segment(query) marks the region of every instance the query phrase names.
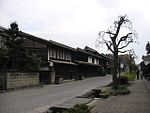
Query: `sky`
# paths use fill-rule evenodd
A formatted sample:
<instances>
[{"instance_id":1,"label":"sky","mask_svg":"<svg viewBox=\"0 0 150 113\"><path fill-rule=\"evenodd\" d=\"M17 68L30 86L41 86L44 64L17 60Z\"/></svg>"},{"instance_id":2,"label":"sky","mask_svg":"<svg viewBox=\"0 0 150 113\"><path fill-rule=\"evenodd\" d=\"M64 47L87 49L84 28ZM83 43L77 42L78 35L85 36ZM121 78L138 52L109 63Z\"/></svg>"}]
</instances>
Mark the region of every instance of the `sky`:
<instances>
[{"instance_id":1,"label":"sky","mask_svg":"<svg viewBox=\"0 0 150 113\"><path fill-rule=\"evenodd\" d=\"M74 48L80 47L81 48L88 46L96 50L101 53L109 53L107 49L104 45L102 46L96 47L96 40L100 31L106 31L120 15L127 15L129 20L132 21L133 28L138 32L138 43L130 45L127 49L133 49L137 56L136 61L138 64L142 60L141 57L146 54L145 47L148 41L150 41L149 35L150 25L150 6L149 8L150 0L0 0L0 26L4 27L9 28L10 23L16 21L18 24L21 31L49 40L53 40L64 44Z\"/></svg>"}]
</instances>

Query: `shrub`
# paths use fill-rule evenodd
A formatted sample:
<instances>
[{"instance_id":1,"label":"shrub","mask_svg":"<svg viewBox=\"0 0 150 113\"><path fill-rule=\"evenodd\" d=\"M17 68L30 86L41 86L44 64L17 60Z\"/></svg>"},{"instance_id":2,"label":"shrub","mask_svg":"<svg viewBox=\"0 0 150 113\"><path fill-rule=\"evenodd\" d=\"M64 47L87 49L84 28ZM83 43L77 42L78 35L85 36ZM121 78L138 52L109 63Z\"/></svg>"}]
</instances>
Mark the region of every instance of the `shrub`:
<instances>
[{"instance_id":1,"label":"shrub","mask_svg":"<svg viewBox=\"0 0 150 113\"><path fill-rule=\"evenodd\" d=\"M67 110L62 113L91 113L89 107L85 104L76 104L74 107Z\"/></svg>"},{"instance_id":2,"label":"shrub","mask_svg":"<svg viewBox=\"0 0 150 113\"><path fill-rule=\"evenodd\" d=\"M126 95L130 93L131 92L127 89L123 89L121 90L115 90L117 91L113 94L116 95Z\"/></svg>"},{"instance_id":3,"label":"shrub","mask_svg":"<svg viewBox=\"0 0 150 113\"><path fill-rule=\"evenodd\" d=\"M125 95L130 93L130 90L128 90L127 85L119 85L117 90L115 90L111 87L106 87L100 95L101 95L101 98L105 98L104 99L111 95L115 96L118 95Z\"/></svg>"},{"instance_id":4,"label":"shrub","mask_svg":"<svg viewBox=\"0 0 150 113\"><path fill-rule=\"evenodd\" d=\"M101 67L97 69L97 76L105 76L106 74L105 69L102 67Z\"/></svg>"},{"instance_id":5,"label":"shrub","mask_svg":"<svg viewBox=\"0 0 150 113\"><path fill-rule=\"evenodd\" d=\"M136 72L134 71L132 71L131 75L129 72L125 72L121 73L121 76L126 76L127 77L129 81L131 81L135 80L136 76Z\"/></svg>"},{"instance_id":6,"label":"shrub","mask_svg":"<svg viewBox=\"0 0 150 113\"><path fill-rule=\"evenodd\" d=\"M128 77L126 76L120 76L120 82L119 80L120 85L123 85L128 84Z\"/></svg>"},{"instance_id":7,"label":"shrub","mask_svg":"<svg viewBox=\"0 0 150 113\"><path fill-rule=\"evenodd\" d=\"M130 91L128 90L126 85L120 85L117 90L114 91L113 95L125 95L130 93Z\"/></svg>"},{"instance_id":8,"label":"shrub","mask_svg":"<svg viewBox=\"0 0 150 113\"><path fill-rule=\"evenodd\" d=\"M100 94L99 97L104 99L108 98L111 94L108 92L104 92Z\"/></svg>"}]
</instances>

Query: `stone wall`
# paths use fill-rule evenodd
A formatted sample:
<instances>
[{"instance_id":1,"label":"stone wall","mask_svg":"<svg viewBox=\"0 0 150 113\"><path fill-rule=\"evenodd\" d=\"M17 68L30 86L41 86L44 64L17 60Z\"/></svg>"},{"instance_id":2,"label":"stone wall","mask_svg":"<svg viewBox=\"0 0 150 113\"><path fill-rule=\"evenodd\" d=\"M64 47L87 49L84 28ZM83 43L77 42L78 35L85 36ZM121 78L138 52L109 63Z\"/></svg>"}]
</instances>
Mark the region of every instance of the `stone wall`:
<instances>
[{"instance_id":1,"label":"stone wall","mask_svg":"<svg viewBox=\"0 0 150 113\"><path fill-rule=\"evenodd\" d=\"M35 86L39 85L39 73L22 73L16 72L18 73L7 73L6 84L6 89L12 89L19 88L28 87Z\"/></svg>"}]
</instances>

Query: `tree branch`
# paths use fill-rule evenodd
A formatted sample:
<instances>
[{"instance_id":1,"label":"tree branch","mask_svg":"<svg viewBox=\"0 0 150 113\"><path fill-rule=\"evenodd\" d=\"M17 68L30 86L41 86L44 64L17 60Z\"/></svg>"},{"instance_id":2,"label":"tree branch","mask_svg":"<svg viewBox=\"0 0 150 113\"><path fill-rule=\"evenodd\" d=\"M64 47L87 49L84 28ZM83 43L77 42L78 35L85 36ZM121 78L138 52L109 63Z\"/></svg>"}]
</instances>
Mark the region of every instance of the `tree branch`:
<instances>
[{"instance_id":1,"label":"tree branch","mask_svg":"<svg viewBox=\"0 0 150 113\"><path fill-rule=\"evenodd\" d=\"M124 16L119 17L119 20L114 23L115 24L117 25L118 23L118 26L116 26L117 28L114 38L116 39L118 36L121 26L125 23L129 21L130 20L126 19L126 15Z\"/></svg>"},{"instance_id":2,"label":"tree branch","mask_svg":"<svg viewBox=\"0 0 150 113\"><path fill-rule=\"evenodd\" d=\"M133 34L134 33L129 33L125 36L121 37L117 45L118 48L119 46L122 41L126 41L129 35Z\"/></svg>"},{"instance_id":3,"label":"tree branch","mask_svg":"<svg viewBox=\"0 0 150 113\"><path fill-rule=\"evenodd\" d=\"M105 33L113 35L115 35L115 34L109 31L105 32Z\"/></svg>"},{"instance_id":4,"label":"tree branch","mask_svg":"<svg viewBox=\"0 0 150 113\"><path fill-rule=\"evenodd\" d=\"M134 41L132 40L131 40L126 43L127 44L121 47L117 49L119 50L120 49L122 49L126 47L131 43Z\"/></svg>"},{"instance_id":5,"label":"tree branch","mask_svg":"<svg viewBox=\"0 0 150 113\"><path fill-rule=\"evenodd\" d=\"M120 53L126 53L128 51L124 50L126 51L117 51Z\"/></svg>"},{"instance_id":6,"label":"tree branch","mask_svg":"<svg viewBox=\"0 0 150 113\"><path fill-rule=\"evenodd\" d=\"M106 45L109 50L113 53L114 53L114 52L111 47L113 45L111 44L109 45L106 41Z\"/></svg>"},{"instance_id":7,"label":"tree branch","mask_svg":"<svg viewBox=\"0 0 150 113\"><path fill-rule=\"evenodd\" d=\"M118 24L116 32L113 38L114 38L114 41L116 39L119 33L122 23L120 22L118 22Z\"/></svg>"},{"instance_id":8,"label":"tree branch","mask_svg":"<svg viewBox=\"0 0 150 113\"><path fill-rule=\"evenodd\" d=\"M109 33L103 31L99 33L99 35L101 39L101 41L98 39L97 38L98 45L101 44L106 44L106 45L109 51L110 50L113 54L113 51L111 47L113 45L111 41L107 40L104 39L104 35Z\"/></svg>"}]
</instances>

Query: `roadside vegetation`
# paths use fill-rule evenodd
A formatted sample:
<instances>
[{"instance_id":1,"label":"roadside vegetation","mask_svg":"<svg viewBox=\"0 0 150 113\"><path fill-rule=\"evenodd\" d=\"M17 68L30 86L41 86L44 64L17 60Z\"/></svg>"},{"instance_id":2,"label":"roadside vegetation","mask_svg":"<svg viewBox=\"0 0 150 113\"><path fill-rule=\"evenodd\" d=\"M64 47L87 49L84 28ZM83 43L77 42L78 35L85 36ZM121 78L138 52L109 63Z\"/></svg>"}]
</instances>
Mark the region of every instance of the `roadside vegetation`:
<instances>
[{"instance_id":1,"label":"roadside vegetation","mask_svg":"<svg viewBox=\"0 0 150 113\"><path fill-rule=\"evenodd\" d=\"M113 86L107 87L106 87L103 89L101 95L100 93L101 98L105 98L104 99L112 95L112 96L121 95L126 95L130 93L130 90L128 89L128 85L119 85L117 89L118 90L115 90L111 87Z\"/></svg>"},{"instance_id":2,"label":"roadside vegetation","mask_svg":"<svg viewBox=\"0 0 150 113\"><path fill-rule=\"evenodd\" d=\"M121 73L121 76L126 76L127 77L129 81L134 81L136 77L136 72L134 71L132 71L130 75L130 72L125 72Z\"/></svg>"},{"instance_id":3,"label":"roadside vegetation","mask_svg":"<svg viewBox=\"0 0 150 113\"><path fill-rule=\"evenodd\" d=\"M130 90L128 88L129 84L119 85L117 89L116 90L114 89L113 88L112 84L109 85L104 87L98 90L99 89L93 90L90 92L89 92L82 97L85 98L101 98L105 99L109 97L110 96L122 95L126 95L130 93ZM61 113L91 113L91 108L85 104L76 104L74 107L64 111Z\"/></svg>"},{"instance_id":4,"label":"roadside vegetation","mask_svg":"<svg viewBox=\"0 0 150 113\"><path fill-rule=\"evenodd\" d=\"M89 106L88 106L85 104L76 104L74 107L67 110L62 113L91 113Z\"/></svg>"},{"instance_id":5,"label":"roadside vegetation","mask_svg":"<svg viewBox=\"0 0 150 113\"><path fill-rule=\"evenodd\" d=\"M130 81L134 81L136 77L136 72L134 71L132 71L130 75L130 72L125 72L121 73L120 79L119 77L118 80L119 84L117 89L116 90L114 89L113 88L112 84L110 84L106 86L103 88L102 89L101 94L100 92L100 97L105 99L106 98L112 95L114 96L119 95L126 95L130 93L130 89L129 91L128 87L130 84L129 80Z\"/></svg>"},{"instance_id":6,"label":"roadside vegetation","mask_svg":"<svg viewBox=\"0 0 150 113\"><path fill-rule=\"evenodd\" d=\"M7 30L3 30L3 36L6 40L5 39L5 44L6 48L0 48L0 72L5 70L13 72L35 72L39 70L40 66L39 62L41 62L40 58L36 55L32 53L32 51L27 49L23 46L24 40L25 39L20 37L22 37L20 34L19 28L17 23L15 22L14 22L10 24L10 28Z\"/></svg>"}]
</instances>

